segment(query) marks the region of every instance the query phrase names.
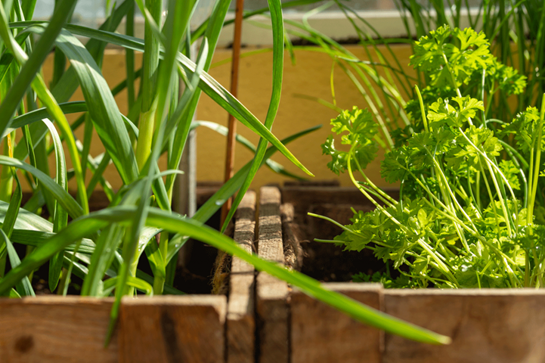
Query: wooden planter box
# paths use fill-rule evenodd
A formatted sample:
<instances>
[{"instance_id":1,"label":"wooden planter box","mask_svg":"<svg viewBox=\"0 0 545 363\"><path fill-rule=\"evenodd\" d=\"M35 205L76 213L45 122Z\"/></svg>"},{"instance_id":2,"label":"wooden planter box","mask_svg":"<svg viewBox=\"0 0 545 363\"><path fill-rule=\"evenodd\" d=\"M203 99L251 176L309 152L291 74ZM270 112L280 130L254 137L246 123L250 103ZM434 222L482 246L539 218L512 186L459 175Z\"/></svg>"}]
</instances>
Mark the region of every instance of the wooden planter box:
<instances>
[{"instance_id":1,"label":"wooden planter box","mask_svg":"<svg viewBox=\"0 0 545 363\"><path fill-rule=\"evenodd\" d=\"M412 362L416 363L493 362L545 362L545 291L532 289L440 290L436 289L404 290L383 289L381 285L329 282L327 286L365 304L402 319L452 337L453 343L448 346L434 346L417 343L370 328L278 281L273 292L267 289L273 282L262 283L265 279L260 272L257 278L257 315L259 330L258 362L376 362L389 363ZM283 260L288 265L320 275L320 265L305 268L305 264L327 263L317 255L318 243L310 241L314 238L332 238L338 231L329 236L322 233L332 232L328 222L306 216L309 211L330 216L347 224L351 206L359 210L373 207L356 189L325 186L286 185L281 189L282 204L278 206L275 221L281 219L283 241L275 249L285 252ZM332 265L342 267L343 257L330 249L329 260ZM334 280L337 276L326 275L324 280ZM282 260L281 256L276 255L271 259ZM341 270L340 275L348 273Z\"/></svg>"},{"instance_id":2,"label":"wooden planter box","mask_svg":"<svg viewBox=\"0 0 545 363\"><path fill-rule=\"evenodd\" d=\"M254 269L235 258L231 263L231 289L224 295L200 295L123 298L118 325L111 342L106 349L104 343L109 322L113 298L103 299L73 296L61 297L53 295L19 299L0 298L0 363L33 362L47 363L68 362L143 362L244 362L236 357L254 357L254 340L255 330L253 310ZM241 205L235 223L234 238L251 252L255 225L255 192L248 192ZM198 199L205 200L217 190L213 185L198 189ZM99 202L95 201L96 207L105 207Z\"/></svg>"},{"instance_id":3,"label":"wooden planter box","mask_svg":"<svg viewBox=\"0 0 545 363\"><path fill-rule=\"evenodd\" d=\"M62 298L54 296L19 299L0 299L0 362L293 362L412 362L416 363L493 362L545 362L545 291L529 289L513 290L387 290L376 284L326 282L327 286L379 310L452 337L453 343L449 346L430 346L389 335L360 323L290 287L236 258L227 260L227 273L218 268L216 276L223 276L228 289L225 295L166 296L123 300L118 328L108 349L103 347L112 300L74 297ZM335 218L351 216L346 207L370 208L369 203L351 188L288 185L281 189L266 186L260 190L258 219L256 216L256 194L248 191L238 212L234 230L234 239L247 249L265 258L305 271L305 266L326 262L318 258L309 239L317 237L332 237L321 234L330 227L327 223L306 216L308 210L323 214L329 209ZM339 277L328 275L315 266L309 271L331 281ZM336 253L329 251L329 259L333 265L343 261ZM338 275L348 275L348 269Z\"/></svg>"}]
</instances>

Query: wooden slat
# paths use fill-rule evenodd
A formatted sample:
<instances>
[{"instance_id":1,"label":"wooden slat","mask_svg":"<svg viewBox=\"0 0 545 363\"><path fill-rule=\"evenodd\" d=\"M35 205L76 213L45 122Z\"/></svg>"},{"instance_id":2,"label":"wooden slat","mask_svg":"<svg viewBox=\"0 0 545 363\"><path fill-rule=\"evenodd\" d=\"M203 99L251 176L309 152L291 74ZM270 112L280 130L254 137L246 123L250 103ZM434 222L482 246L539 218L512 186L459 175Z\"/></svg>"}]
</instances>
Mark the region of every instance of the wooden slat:
<instances>
[{"instance_id":1,"label":"wooden slat","mask_svg":"<svg viewBox=\"0 0 545 363\"><path fill-rule=\"evenodd\" d=\"M340 362L347 363L380 363L381 348L384 334L380 331L358 322L337 310L296 290L291 296L291 363L305 363L309 362L318 363ZM381 303L382 289L380 284L327 283L323 286L344 294L375 309L380 309Z\"/></svg>"},{"instance_id":2,"label":"wooden slat","mask_svg":"<svg viewBox=\"0 0 545 363\"><path fill-rule=\"evenodd\" d=\"M45 363L68 362L117 362L118 354L117 335L113 339L107 349L103 347L108 326L112 300L89 298L48 296L35 298L13 299L0 299L0 362L16 363L21 362L36 362Z\"/></svg>"},{"instance_id":3,"label":"wooden slat","mask_svg":"<svg viewBox=\"0 0 545 363\"><path fill-rule=\"evenodd\" d=\"M384 290L384 312L451 337L454 341L448 346L435 346L417 343L387 334L385 340L384 363L430 363L434 362L449 363L459 362L470 363L492 362L497 363L518 363L545 362L545 291L532 289L450 290Z\"/></svg>"},{"instance_id":4,"label":"wooden slat","mask_svg":"<svg viewBox=\"0 0 545 363\"><path fill-rule=\"evenodd\" d=\"M257 275L257 313L259 321L259 363L281 363L288 362L289 354L288 331L288 308L287 303L288 287L286 283L262 272ZM281 198L279 189L275 187L261 187L260 192L260 199L258 233L258 253L261 258L283 264L284 260L281 219L279 212Z\"/></svg>"},{"instance_id":5,"label":"wooden slat","mask_svg":"<svg viewBox=\"0 0 545 363\"><path fill-rule=\"evenodd\" d=\"M254 311L255 297L255 271L254 267L237 257L233 257L231 264L228 305L227 310L227 363L253 363L255 359L255 315ZM248 191L242 200L237 211L237 216L235 224L234 240L250 253L254 252L256 194L252 191Z\"/></svg>"},{"instance_id":6,"label":"wooden slat","mask_svg":"<svg viewBox=\"0 0 545 363\"><path fill-rule=\"evenodd\" d=\"M162 363L181 362L224 362L224 334L226 310L226 296L200 295L192 296L166 296L134 299L124 298L120 316L119 347L119 362L133 363L144 362Z\"/></svg>"}]
</instances>

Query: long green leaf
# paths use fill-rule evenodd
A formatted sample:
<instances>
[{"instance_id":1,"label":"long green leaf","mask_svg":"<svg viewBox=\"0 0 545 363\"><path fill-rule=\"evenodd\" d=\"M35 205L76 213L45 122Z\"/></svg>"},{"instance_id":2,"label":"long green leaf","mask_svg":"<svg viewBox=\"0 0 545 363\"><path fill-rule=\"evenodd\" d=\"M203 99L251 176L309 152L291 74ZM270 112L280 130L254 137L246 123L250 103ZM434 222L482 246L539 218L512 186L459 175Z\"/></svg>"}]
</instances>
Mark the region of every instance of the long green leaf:
<instances>
[{"instance_id":1,"label":"long green leaf","mask_svg":"<svg viewBox=\"0 0 545 363\"><path fill-rule=\"evenodd\" d=\"M38 179L47 190L53 195L54 195L58 202L68 213L73 219L83 215L83 208L74 200L72 196L50 177L34 167L19 160L5 156L0 155L0 165L4 165L14 167L28 172Z\"/></svg>"},{"instance_id":2,"label":"long green leaf","mask_svg":"<svg viewBox=\"0 0 545 363\"><path fill-rule=\"evenodd\" d=\"M47 119L42 120L49 130L52 138L55 152L55 161L56 173L55 182L66 191L68 191L67 176L67 168L62 144L59 136L53 124ZM50 259L49 270L49 276L48 283L51 291L55 290L59 281L63 263L64 251L60 251ZM66 226L68 222L68 215L64 209L60 207L58 201L54 200L53 221L53 232L60 230Z\"/></svg>"},{"instance_id":3,"label":"long green leaf","mask_svg":"<svg viewBox=\"0 0 545 363\"><path fill-rule=\"evenodd\" d=\"M3 230L0 229L0 240L6 245L7 249L7 253L9 257L12 268L19 266L21 262L19 257L15 249L10 240ZM28 276L24 276L17 284L16 288L18 292L21 296L35 296L34 291L28 278Z\"/></svg>"},{"instance_id":4,"label":"long green leaf","mask_svg":"<svg viewBox=\"0 0 545 363\"><path fill-rule=\"evenodd\" d=\"M103 230L96 243L96 247L92 254L87 273L83 283L81 295L84 296L98 296L100 292L101 282L106 272L113 260L116 249L120 245L123 232L123 228L117 224L113 223Z\"/></svg>"},{"instance_id":5,"label":"long green leaf","mask_svg":"<svg viewBox=\"0 0 545 363\"><path fill-rule=\"evenodd\" d=\"M62 0L61 4L62 8L54 12L48 27L44 30L43 35L35 46L31 55L23 66L14 82L14 85L2 101L0 105L0 134L4 134L5 130L9 127L16 110L24 96L50 51L58 35L61 31L68 18L72 8L76 5L76 0ZM9 31L8 20L3 7L0 7L0 34L4 41L8 46L15 41ZM15 49L11 49L16 58L24 56Z\"/></svg>"},{"instance_id":6,"label":"long green leaf","mask_svg":"<svg viewBox=\"0 0 545 363\"><path fill-rule=\"evenodd\" d=\"M199 86L204 92L223 108L233 115L250 129L266 139L279 149L279 151L289 159L293 163L308 175L313 176L313 174L296 159L293 155L254 115L235 98L218 82L207 73L203 72ZM143 42L139 39L108 32L72 25L67 25L66 28L70 30L73 34L94 38L130 49L139 51L143 51ZM182 54L178 53L178 60L183 67L185 71L191 74L195 73L195 63ZM29 22L12 24L15 27L24 27L30 25Z\"/></svg>"},{"instance_id":7,"label":"long green leaf","mask_svg":"<svg viewBox=\"0 0 545 363\"><path fill-rule=\"evenodd\" d=\"M85 47L73 36L68 31L63 31L56 42L69 59L77 74L88 108L91 117L97 132L118 170L123 181L128 184L138 177L138 170L130 139L114 98L96 63Z\"/></svg>"}]
</instances>

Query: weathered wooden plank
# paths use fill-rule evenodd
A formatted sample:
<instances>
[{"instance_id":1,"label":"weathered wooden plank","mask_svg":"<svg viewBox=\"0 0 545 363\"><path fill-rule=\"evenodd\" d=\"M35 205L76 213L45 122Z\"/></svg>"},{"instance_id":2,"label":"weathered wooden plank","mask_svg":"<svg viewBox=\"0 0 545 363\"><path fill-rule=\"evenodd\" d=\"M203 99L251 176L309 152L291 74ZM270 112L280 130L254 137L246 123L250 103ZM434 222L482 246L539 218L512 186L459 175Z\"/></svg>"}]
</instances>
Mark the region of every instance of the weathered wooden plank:
<instances>
[{"instance_id":1,"label":"weathered wooden plank","mask_svg":"<svg viewBox=\"0 0 545 363\"><path fill-rule=\"evenodd\" d=\"M255 359L255 314L254 310L255 298L255 271L254 267L237 257L233 257L231 264L228 305L227 310L227 363L253 363ZM242 200L237 211L237 216L235 224L234 239L242 247L251 254L254 250L256 193L248 190Z\"/></svg>"},{"instance_id":2,"label":"weathered wooden plank","mask_svg":"<svg viewBox=\"0 0 545 363\"><path fill-rule=\"evenodd\" d=\"M270 362L277 363L287 362L289 357L288 326L289 313L287 304L288 288L287 284L261 271L257 277L257 314L259 322L259 363L266 363ZM261 187L260 192L260 199L258 233L258 253L261 258L283 264L284 260L281 219L279 212L281 198L279 189L275 187Z\"/></svg>"},{"instance_id":3,"label":"weathered wooden plank","mask_svg":"<svg viewBox=\"0 0 545 363\"><path fill-rule=\"evenodd\" d=\"M224 333L226 310L226 296L202 295L187 296L165 296L150 298L140 298L136 299L124 298L120 314L119 331L119 362L133 363L144 362L164 363L179 362L220 362L224 361L225 342Z\"/></svg>"},{"instance_id":4,"label":"weathered wooden plank","mask_svg":"<svg viewBox=\"0 0 545 363\"><path fill-rule=\"evenodd\" d=\"M48 296L44 297L17 299L0 299L0 362L16 363L20 362L31 363L35 362L46 363L69 362L117 362L118 356L117 336L115 335L109 346L104 349L104 343L108 326L112 299L105 299Z\"/></svg>"},{"instance_id":5,"label":"weathered wooden plank","mask_svg":"<svg viewBox=\"0 0 545 363\"><path fill-rule=\"evenodd\" d=\"M381 363L381 350L384 334L379 330L360 323L341 312L298 291L291 293L291 363L305 363L309 362L318 363L340 362L347 363ZM344 294L349 297L376 309L380 309L382 294L381 284L327 283L326 287Z\"/></svg>"},{"instance_id":6,"label":"weathered wooden plank","mask_svg":"<svg viewBox=\"0 0 545 363\"><path fill-rule=\"evenodd\" d=\"M450 363L458 362L471 363L493 362L498 363L518 363L545 362L545 291L532 289L439 290L426 289L422 290L384 290L384 304L385 312L418 325L449 336L454 340L450 346L435 346L418 343L387 334L385 340L384 363L429 363L433 362Z\"/></svg>"}]
</instances>

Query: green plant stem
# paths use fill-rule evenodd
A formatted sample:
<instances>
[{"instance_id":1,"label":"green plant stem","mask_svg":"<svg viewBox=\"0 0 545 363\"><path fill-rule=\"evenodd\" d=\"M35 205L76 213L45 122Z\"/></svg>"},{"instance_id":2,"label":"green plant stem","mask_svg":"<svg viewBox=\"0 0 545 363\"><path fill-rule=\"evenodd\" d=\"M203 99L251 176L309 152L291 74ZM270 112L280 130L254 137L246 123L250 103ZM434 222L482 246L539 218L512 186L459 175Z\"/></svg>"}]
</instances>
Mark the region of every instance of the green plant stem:
<instances>
[{"instance_id":1,"label":"green plant stem","mask_svg":"<svg viewBox=\"0 0 545 363\"><path fill-rule=\"evenodd\" d=\"M145 29L145 38L143 66L143 74L141 78L142 98L141 111L139 121L139 134L136 151L136 157L138 165L141 171L149 157L152 144L155 127L156 108L157 108L156 92L159 60L159 42L154 34L151 23L146 18ZM162 0L148 0L145 5L155 23L160 25L161 21L162 8Z\"/></svg>"},{"instance_id":2,"label":"green plant stem","mask_svg":"<svg viewBox=\"0 0 545 363\"><path fill-rule=\"evenodd\" d=\"M534 150L532 148L531 154L532 158L530 164L531 165L530 170L530 193L528 206L527 219L527 223L530 227L533 223L533 213L537 190L538 179L539 175L541 153L542 135L543 123L545 115L545 93L542 99L542 103L540 116L538 126L538 134L536 140L533 142L536 144L535 157L535 164L533 161Z\"/></svg>"},{"instance_id":3,"label":"green plant stem","mask_svg":"<svg viewBox=\"0 0 545 363\"><path fill-rule=\"evenodd\" d=\"M168 247L169 237L167 231L160 234L159 246L159 250L165 266L165 268L168 263L167 257L168 255ZM163 293L166 275L156 274L154 277L154 282L153 286L154 290L154 294L159 295Z\"/></svg>"}]
</instances>

